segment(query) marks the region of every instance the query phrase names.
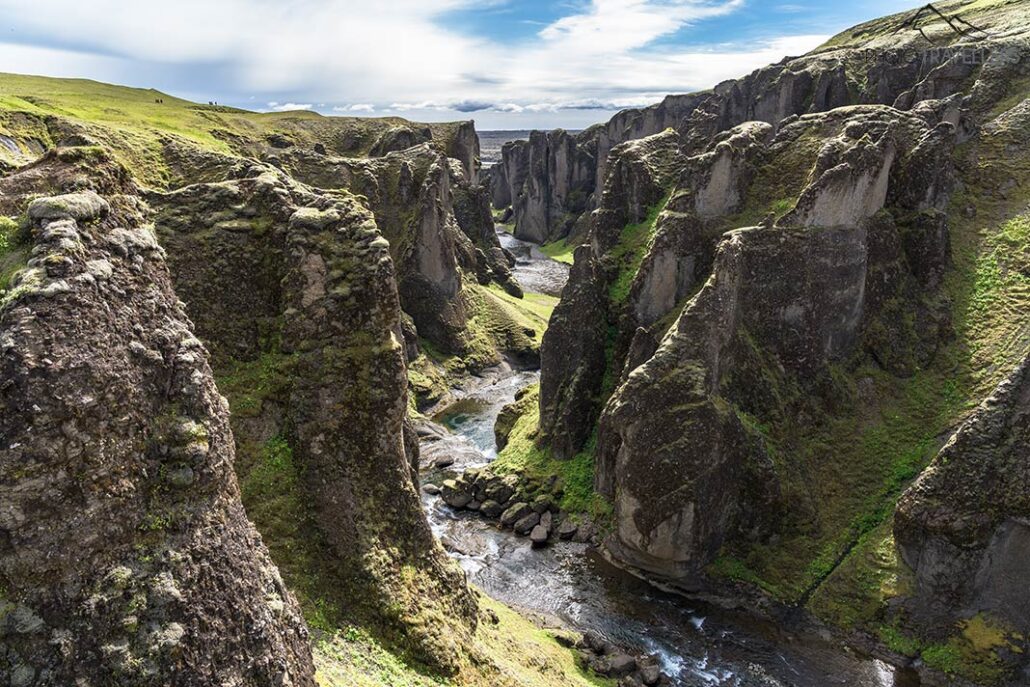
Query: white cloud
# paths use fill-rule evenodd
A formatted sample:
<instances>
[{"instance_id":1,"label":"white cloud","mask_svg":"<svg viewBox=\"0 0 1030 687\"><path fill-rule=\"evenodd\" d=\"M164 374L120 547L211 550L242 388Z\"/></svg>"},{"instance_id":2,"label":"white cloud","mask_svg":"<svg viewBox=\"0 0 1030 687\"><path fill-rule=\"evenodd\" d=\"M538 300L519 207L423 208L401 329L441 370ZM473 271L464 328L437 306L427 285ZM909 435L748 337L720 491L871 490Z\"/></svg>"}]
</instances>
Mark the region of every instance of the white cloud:
<instances>
[{"instance_id":1,"label":"white cloud","mask_svg":"<svg viewBox=\"0 0 1030 687\"><path fill-rule=\"evenodd\" d=\"M358 103L342 106L335 106L331 109L336 112L345 113L353 113L357 112L366 113L370 113L375 111L375 105L370 103Z\"/></svg>"},{"instance_id":2,"label":"white cloud","mask_svg":"<svg viewBox=\"0 0 1030 687\"><path fill-rule=\"evenodd\" d=\"M62 0L0 0L0 11L11 36L36 43L35 47L0 44L0 64L4 70L90 77L180 91L183 83L202 100L243 103L255 96L273 110L312 109L311 103L327 103L332 111L365 114L383 110L448 115L486 111L514 115L602 110L652 103L666 93L705 88L791 54L802 53L821 42L823 36L796 36L707 50L654 42L704 19L737 11L745 0L593 0L570 5L570 14L542 27L532 39L508 45L447 29L441 16L450 10L496 5L517 0L394 0L384 3L350 0L306 0L289 4L259 0L180 0L176 3Z\"/></svg>"},{"instance_id":3,"label":"white cloud","mask_svg":"<svg viewBox=\"0 0 1030 687\"><path fill-rule=\"evenodd\" d=\"M290 102L284 103L279 103L275 101L267 103L270 110L281 112L303 110L310 110L313 108L313 104L309 103L294 103Z\"/></svg>"}]
</instances>

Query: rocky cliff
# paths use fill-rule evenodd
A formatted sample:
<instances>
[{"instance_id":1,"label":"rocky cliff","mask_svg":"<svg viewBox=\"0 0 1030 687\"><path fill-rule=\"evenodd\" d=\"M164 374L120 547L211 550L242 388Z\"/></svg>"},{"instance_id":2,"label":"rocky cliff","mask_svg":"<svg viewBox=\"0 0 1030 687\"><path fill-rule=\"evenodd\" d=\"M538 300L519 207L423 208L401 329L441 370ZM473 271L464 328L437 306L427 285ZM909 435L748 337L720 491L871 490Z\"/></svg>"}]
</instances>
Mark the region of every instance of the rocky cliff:
<instances>
[{"instance_id":1,"label":"rocky cliff","mask_svg":"<svg viewBox=\"0 0 1030 687\"><path fill-rule=\"evenodd\" d=\"M1030 473L1030 359L1025 359L955 434L899 502L893 530L904 560L915 573L915 598L911 606L919 622L926 627L937 628L947 627L960 619L988 611L1022 634L1030 627L1030 604L1024 584L1030 544L1030 492L1026 489Z\"/></svg>"},{"instance_id":2,"label":"rocky cliff","mask_svg":"<svg viewBox=\"0 0 1030 687\"><path fill-rule=\"evenodd\" d=\"M85 684L183 685L204 684L315 685L307 630L296 603L243 510L233 466L234 450L226 403L216 390L206 353L175 294L162 249L137 212L140 206L132 195L101 196L89 189L66 195L38 197L27 205L22 237L30 257L5 294L0 312L0 365L3 369L0 422L0 684L15 686ZM0 183L7 202L40 181L85 177L57 171L63 165L54 157Z\"/></svg>"},{"instance_id":3,"label":"rocky cliff","mask_svg":"<svg viewBox=\"0 0 1030 687\"><path fill-rule=\"evenodd\" d=\"M302 573L328 575L322 595L345 613L358 613L381 624L424 662L455 671L462 644L475 625L475 606L459 571L451 567L434 541L421 512L405 446L406 381L401 315L389 244L379 233L374 217L349 194L312 191L272 168L242 165L237 179L192 185L168 194L151 194L157 234L167 251L176 289L196 319L200 338L210 342L222 369L238 376L249 365L275 373L282 381L272 389L249 389L229 381L230 398L242 406L236 429L242 452L259 453L271 443L282 442L305 502L300 513L314 531L316 568ZM244 466L260 465L260 456L247 455ZM440 620L430 625L423 620L427 613Z\"/></svg>"},{"instance_id":4,"label":"rocky cliff","mask_svg":"<svg viewBox=\"0 0 1030 687\"><path fill-rule=\"evenodd\" d=\"M645 115L620 114L648 130L677 104L681 109L673 128L612 147L597 181L604 189L576 230L585 232L572 273L543 342L538 444L559 459L590 451L595 461L597 491L611 499L614 526L604 546L611 558L687 590L722 588L731 581L753 585L775 600L805 607L840 626L873 635L943 673L986 682L1014 674L1022 611L997 611L1001 600L1020 608L1012 582L1022 505L1011 488L1020 470L991 467L1018 463L1019 372L955 438L894 512L894 502L974 404L1024 359L1029 346L1025 307L1025 239L1026 185L1026 81L1030 66L1025 2L937 6L984 31L961 36L936 14L913 29L910 12L855 28L805 57L790 59L705 93L668 99ZM968 497L952 503L944 495L962 482ZM974 633L984 626L995 634L986 651Z\"/></svg>"},{"instance_id":5,"label":"rocky cliff","mask_svg":"<svg viewBox=\"0 0 1030 687\"><path fill-rule=\"evenodd\" d=\"M420 125L400 120L324 118L308 113L260 114L191 103L150 91L81 81L0 75L0 366L0 449L0 685L130 684L137 685L314 685L313 654L320 685L350 685L392 680L423 686L446 680L465 685L584 685L594 683L568 648L507 608L472 590L432 537L417 495L418 440L409 423L408 377L445 387L444 376L499 361L502 351L533 363L549 305L523 299L494 233L487 190L478 184L478 141L471 123ZM433 347L434 325L452 323L418 299L465 316L439 337L454 336L463 356L446 357ZM422 320L423 334L401 307L404 298ZM406 358L424 366L408 374Z\"/></svg>"},{"instance_id":6,"label":"rocky cliff","mask_svg":"<svg viewBox=\"0 0 1030 687\"><path fill-rule=\"evenodd\" d=\"M487 189L469 180L477 168L468 173L458 159L448 157L428 142L373 158L343 158L307 150L280 151L271 161L296 178L324 189L342 188L365 197L385 238L390 242L391 254L396 265L402 309L414 320L414 337L423 337L445 353L468 355L474 337L470 335L470 322L477 308L470 286L495 283L519 298L522 291L512 277L510 259L502 250L494 231Z\"/></svg>"},{"instance_id":7,"label":"rocky cliff","mask_svg":"<svg viewBox=\"0 0 1030 687\"><path fill-rule=\"evenodd\" d=\"M27 207L51 207L33 198L56 189L89 189L109 196L68 196L51 205L84 212L76 232L51 236L71 257L52 252L45 266L37 250L3 226L3 288L10 303L49 287L43 267L56 273L74 257L90 268L67 268L83 283L100 280L87 305L98 312L97 334L141 339L139 365L158 371L75 378L77 399L112 393L131 411L124 433L163 445L162 431L174 445L189 424L203 439L149 458L113 482L107 461L99 475L126 499L110 507L148 509L119 523L107 509L74 527L97 551L81 560L96 567L94 583L78 568L54 569L96 595L98 627L107 627L106 613L139 619L139 629L116 630L121 617L111 617L112 636L95 632L96 646L67 641L64 670L121 671L166 685L166 671L185 659L201 673L184 670L182 680L192 683L312 684L311 654L306 624L239 504L241 497L311 621L326 629L360 623L412 661L451 674L464 664L479 614L461 573L435 543L423 516L414 481L418 446L406 425L405 330L390 249L363 197L303 186L278 168L170 136L159 150L180 188L168 191L146 190L124 158L117 131L90 122L50 117L39 132L42 151L56 138L62 144L0 180L3 214L23 217ZM375 206L388 229L390 219L411 211L424 231L416 238L460 240L468 273L490 280L490 262L474 242L483 242L483 190L469 181L476 171L474 130L449 142L465 160L445 158L435 142L418 146L408 155L387 152L381 178L413 159L420 175L416 186L378 195ZM62 322L18 307L20 332L29 323L53 320L46 330L75 338L75 347L51 333L30 362L34 368L77 369L96 339L82 339L67 307ZM4 579L5 611L59 625L71 606L46 610L32 597L24 566ZM30 669L55 671L56 662L34 647L40 625L31 624L31 636L10 646L10 667L30 685ZM263 141L234 139L234 143L284 166L310 129L299 127ZM155 597L153 612L132 614L117 604L146 589L151 578L193 586L172 601ZM17 482L10 531L15 553L30 550L14 527L44 516L36 493ZM13 443L33 449L35 440L19 440L34 395L10 386ZM230 398L233 424L210 376L205 345L210 348L220 387ZM94 435L67 420L65 441L80 445ZM198 401L176 395L180 377L201 389ZM111 278L100 250L110 251L126 277ZM434 255L408 242L414 264L423 268ZM104 575L124 559L125 576L107 589ZM202 547L194 540L210 526L227 533ZM221 570L209 588L194 580L200 568ZM379 148L401 145L405 137L391 128ZM490 256L511 284L505 256L498 249ZM80 235L99 255L88 255L68 242ZM309 156L324 160L334 153L316 141ZM110 535L125 541L105 551L102 540ZM53 464L30 473L9 468L38 480ZM90 619L67 630L83 637ZM248 612L222 618L240 602ZM457 262L440 268L460 279ZM57 540L37 541L37 554ZM163 545L166 529L176 537ZM168 648L160 642L168 625ZM157 553L141 546L154 541Z\"/></svg>"}]
</instances>

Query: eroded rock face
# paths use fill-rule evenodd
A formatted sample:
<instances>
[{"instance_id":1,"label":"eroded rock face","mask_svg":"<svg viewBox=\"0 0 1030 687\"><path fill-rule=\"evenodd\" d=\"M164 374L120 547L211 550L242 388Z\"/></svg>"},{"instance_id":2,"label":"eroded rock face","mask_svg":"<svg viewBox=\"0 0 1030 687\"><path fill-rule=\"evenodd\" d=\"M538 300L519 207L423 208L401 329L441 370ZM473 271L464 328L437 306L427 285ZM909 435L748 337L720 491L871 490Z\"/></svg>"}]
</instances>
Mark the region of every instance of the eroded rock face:
<instances>
[{"instance_id":1,"label":"eroded rock face","mask_svg":"<svg viewBox=\"0 0 1030 687\"><path fill-rule=\"evenodd\" d=\"M606 374L615 389L600 418L597 445L597 489L614 501L616 528L606 545L615 558L690 587L727 542L754 542L774 532L783 509L777 473L756 423L783 411L780 385L813 389L833 365L864 349L901 374L926 362L948 331L941 308L921 300L935 270L912 269L917 252L946 255L946 232L925 231L947 186L947 173L924 174L927 161L947 159L956 128L930 111L921 117L880 106L863 106L810 115L782 124L778 133L765 123L747 123L716 137L706 151L687 158L673 132L639 141L652 154L638 157L627 147L616 149L602 207L592 214L589 245L579 249L571 278L545 339L541 385L541 435L558 457L570 456L582 447L594 424ZM648 238L634 237L633 226L665 196ZM894 309L902 301L922 326L904 329ZM743 216L766 217L763 226L725 231ZM664 135L679 153L656 157ZM552 331L561 336L562 346L547 346ZM922 236L906 249L904 236ZM790 197L792 208L784 209L780 194ZM682 309L675 324L662 324Z\"/></svg>"},{"instance_id":2,"label":"eroded rock face","mask_svg":"<svg viewBox=\"0 0 1030 687\"><path fill-rule=\"evenodd\" d=\"M482 283L496 282L512 294L521 293L495 235L486 189L469 180L471 172L463 161L443 155L429 143L370 159L328 158L298 153L282 160L284 167L301 180L323 188L344 188L366 197L383 236L390 242L403 310L412 317L419 334L446 352L461 353L467 348L466 333L470 307L463 289L465 280Z\"/></svg>"},{"instance_id":3,"label":"eroded rock face","mask_svg":"<svg viewBox=\"0 0 1030 687\"><path fill-rule=\"evenodd\" d=\"M624 225L645 221L655 205L661 202L666 190L675 180L680 152L676 137L670 131L650 138L626 144L610 177L601 206L591 217L591 245L578 247L569 281L553 314L541 345L541 439L561 458L571 457L582 447L592 430L599 408L598 398L604 379L610 306L608 290L620 267L603 258L618 241Z\"/></svg>"},{"instance_id":4,"label":"eroded rock face","mask_svg":"<svg viewBox=\"0 0 1030 687\"><path fill-rule=\"evenodd\" d=\"M588 197L594 188L596 163L589 146L579 146L575 137L560 129L549 132L532 132L528 141L508 143L502 149L502 160L491 171L494 207L513 206L516 219L515 236L520 239L541 244L568 234L574 219L587 207Z\"/></svg>"},{"instance_id":5,"label":"eroded rock face","mask_svg":"<svg viewBox=\"0 0 1030 687\"><path fill-rule=\"evenodd\" d=\"M124 197L106 198L89 191L35 200L30 205L33 256L0 309L0 438L0 669L6 684L41 685L97 684L172 685L315 685L307 632L297 606L244 513L233 471L234 450L226 403L215 388L204 345L198 340L174 291L161 248Z\"/></svg>"},{"instance_id":6,"label":"eroded rock face","mask_svg":"<svg viewBox=\"0 0 1030 687\"><path fill-rule=\"evenodd\" d=\"M389 245L377 228L373 215L348 194L316 193L267 168L253 167L239 179L188 187L174 193L154 196L157 232L167 249L177 290L200 324L198 333L232 361L270 355L285 386L252 428L263 437L283 435L292 450L315 525L339 583L329 593L345 607L369 614L403 642L417 658L445 671L454 671L465 642L475 625L475 604L460 571L453 567L433 539L418 500L404 428L407 386L401 314Z\"/></svg>"},{"instance_id":7,"label":"eroded rock face","mask_svg":"<svg viewBox=\"0 0 1030 687\"><path fill-rule=\"evenodd\" d=\"M956 619L987 611L1018 629L1030 628L1030 607L1026 587L1026 567L1030 550L1030 359L1026 359L965 422L900 500L895 516L894 535L905 561L915 573L916 587L912 607L918 621L925 627L949 627Z\"/></svg>"}]
</instances>

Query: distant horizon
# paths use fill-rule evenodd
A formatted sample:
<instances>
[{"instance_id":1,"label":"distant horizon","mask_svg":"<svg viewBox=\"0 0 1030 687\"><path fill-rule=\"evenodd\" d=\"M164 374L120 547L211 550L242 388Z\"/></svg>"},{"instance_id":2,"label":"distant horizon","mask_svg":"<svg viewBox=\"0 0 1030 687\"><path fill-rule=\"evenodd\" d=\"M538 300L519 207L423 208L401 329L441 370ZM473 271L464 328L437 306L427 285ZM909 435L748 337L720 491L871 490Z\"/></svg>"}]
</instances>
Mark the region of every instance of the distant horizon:
<instances>
[{"instance_id":1,"label":"distant horizon","mask_svg":"<svg viewBox=\"0 0 1030 687\"><path fill-rule=\"evenodd\" d=\"M848 27L879 16L916 8L920 0L880 0L845 4L820 0L582 0L571 2L496 0L397 0L379 5L346 0L314 0L286 11L256 0L227 0L213 6L200 0L185 0L172 6L97 0L85 8L70 0L38 0L30 5L14 0L0 0L0 63L6 71L148 86L195 102L213 102L254 111L311 110L325 115L399 117L422 123L474 119L482 131L580 130L609 119L620 110L648 106L671 94L703 90L789 56L807 52ZM141 26L161 26L161 41L137 28Z\"/></svg>"}]
</instances>

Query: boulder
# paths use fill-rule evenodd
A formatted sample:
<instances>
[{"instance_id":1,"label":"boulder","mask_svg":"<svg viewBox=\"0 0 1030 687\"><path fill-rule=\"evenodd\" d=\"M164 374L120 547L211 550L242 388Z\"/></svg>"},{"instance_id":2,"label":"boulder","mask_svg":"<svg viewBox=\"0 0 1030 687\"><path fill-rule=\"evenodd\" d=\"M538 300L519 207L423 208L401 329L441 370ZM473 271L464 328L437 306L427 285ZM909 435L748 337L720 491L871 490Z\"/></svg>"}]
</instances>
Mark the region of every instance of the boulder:
<instances>
[{"instance_id":1,"label":"boulder","mask_svg":"<svg viewBox=\"0 0 1030 687\"><path fill-rule=\"evenodd\" d=\"M503 505L493 500L485 500L482 504L479 510L485 517L491 518L498 518L504 511Z\"/></svg>"},{"instance_id":2,"label":"boulder","mask_svg":"<svg viewBox=\"0 0 1030 687\"><path fill-rule=\"evenodd\" d=\"M540 518L539 513L531 512L515 522L513 528L515 532L521 535L529 534L532 529L538 525Z\"/></svg>"},{"instance_id":3,"label":"boulder","mask_svg":"<svg viewBox=\"0 0 1030 687\"><path fill-rule=\"evenodd\" d=\"M549 495L540 495L532 500L531 507L535 513L541 514L549 510L553 507L553 501Z\"/></svg>"},{"instance_id":4,"label":"boulder","mask_svg":"<svg viewBox=\"0 0 1030 687\"><path fill-rule=\"evenodd\" d=\"M578 530L578 525L568 518L562 521L557 530L557 534L561 540L571 540Z\"/></svg>"},{"instance_id":5,"label":"boulder","mask_svg":"<svg viewBox=\"0 0 1030 687\"><path fill-rule=\"evenodd\" d=\"M510 501L515 492L515 486L517 482L517 478L511 474L494 479L485 489L485 495L487 499L493 500L503 505Z\"/></svg>"},{"instance_id":6,"label":"boulder","mask_svg":"<svg viewBox=\"0 0 1030 687\"><path fill-rule=\"evenodd\" d=\"M639 674L640 680L646 685L652 687L658 684L662 675L659 666L651 664L640 666Z\"/></svg>"},{"instance_id":7,"label":"boulder","mask_svg":"<svg viewBox=\"0 0 1030 687\"><path fill-rule=\"evenodd\" d=\"M529 504L522 502L518 502L508 507L500 516L500 524L505 527L512 526L517 522L526 517L533 512Z\"/></svg>"},{"instance_id":8,"label":"boulder","mask_svg":"<svg viewBox=\"0 0 1030 687\"><path fill-rule=\"evenodd\" d=\"M572 540L577 543L587 543L591 541L596 534L596 528L593 523L588 521L580 524L577 528Z\"/></svg>"},{"instance_id":9,"label":"boulder","mask_svg":"<svg viewBox=\"0 0 1030 687\"><path fill-rule=\"evenodd\" d=\"M538 524L532 528L529 537L533 546L543 546L547 542L549 534L549 530L540 524Z\"/></svg>"},{"instance_id":10,"label":"boulder","mask_svg":"<svg viewBox=\"0 0 1030 687\"><path fill-rule=\"evenodd\" d=\"M609 657L608 656L609 676L619 678L632 674L637 668L637 660L632 656L625 653L618 653Z\"/></svg>"},{"instance_id":11,"label":"boulder","mask_svg":"<svg viewBox=\"0 0 1030 687\"><path fill-rule=\"evenodd\" d=\"M443 482L440 490L440 494L445 503L453 508L458 509L466 507L469 503L473 501L473 496L467 491L464 485L453 479L448 479Z\"/></svg>"}]
</instances>

